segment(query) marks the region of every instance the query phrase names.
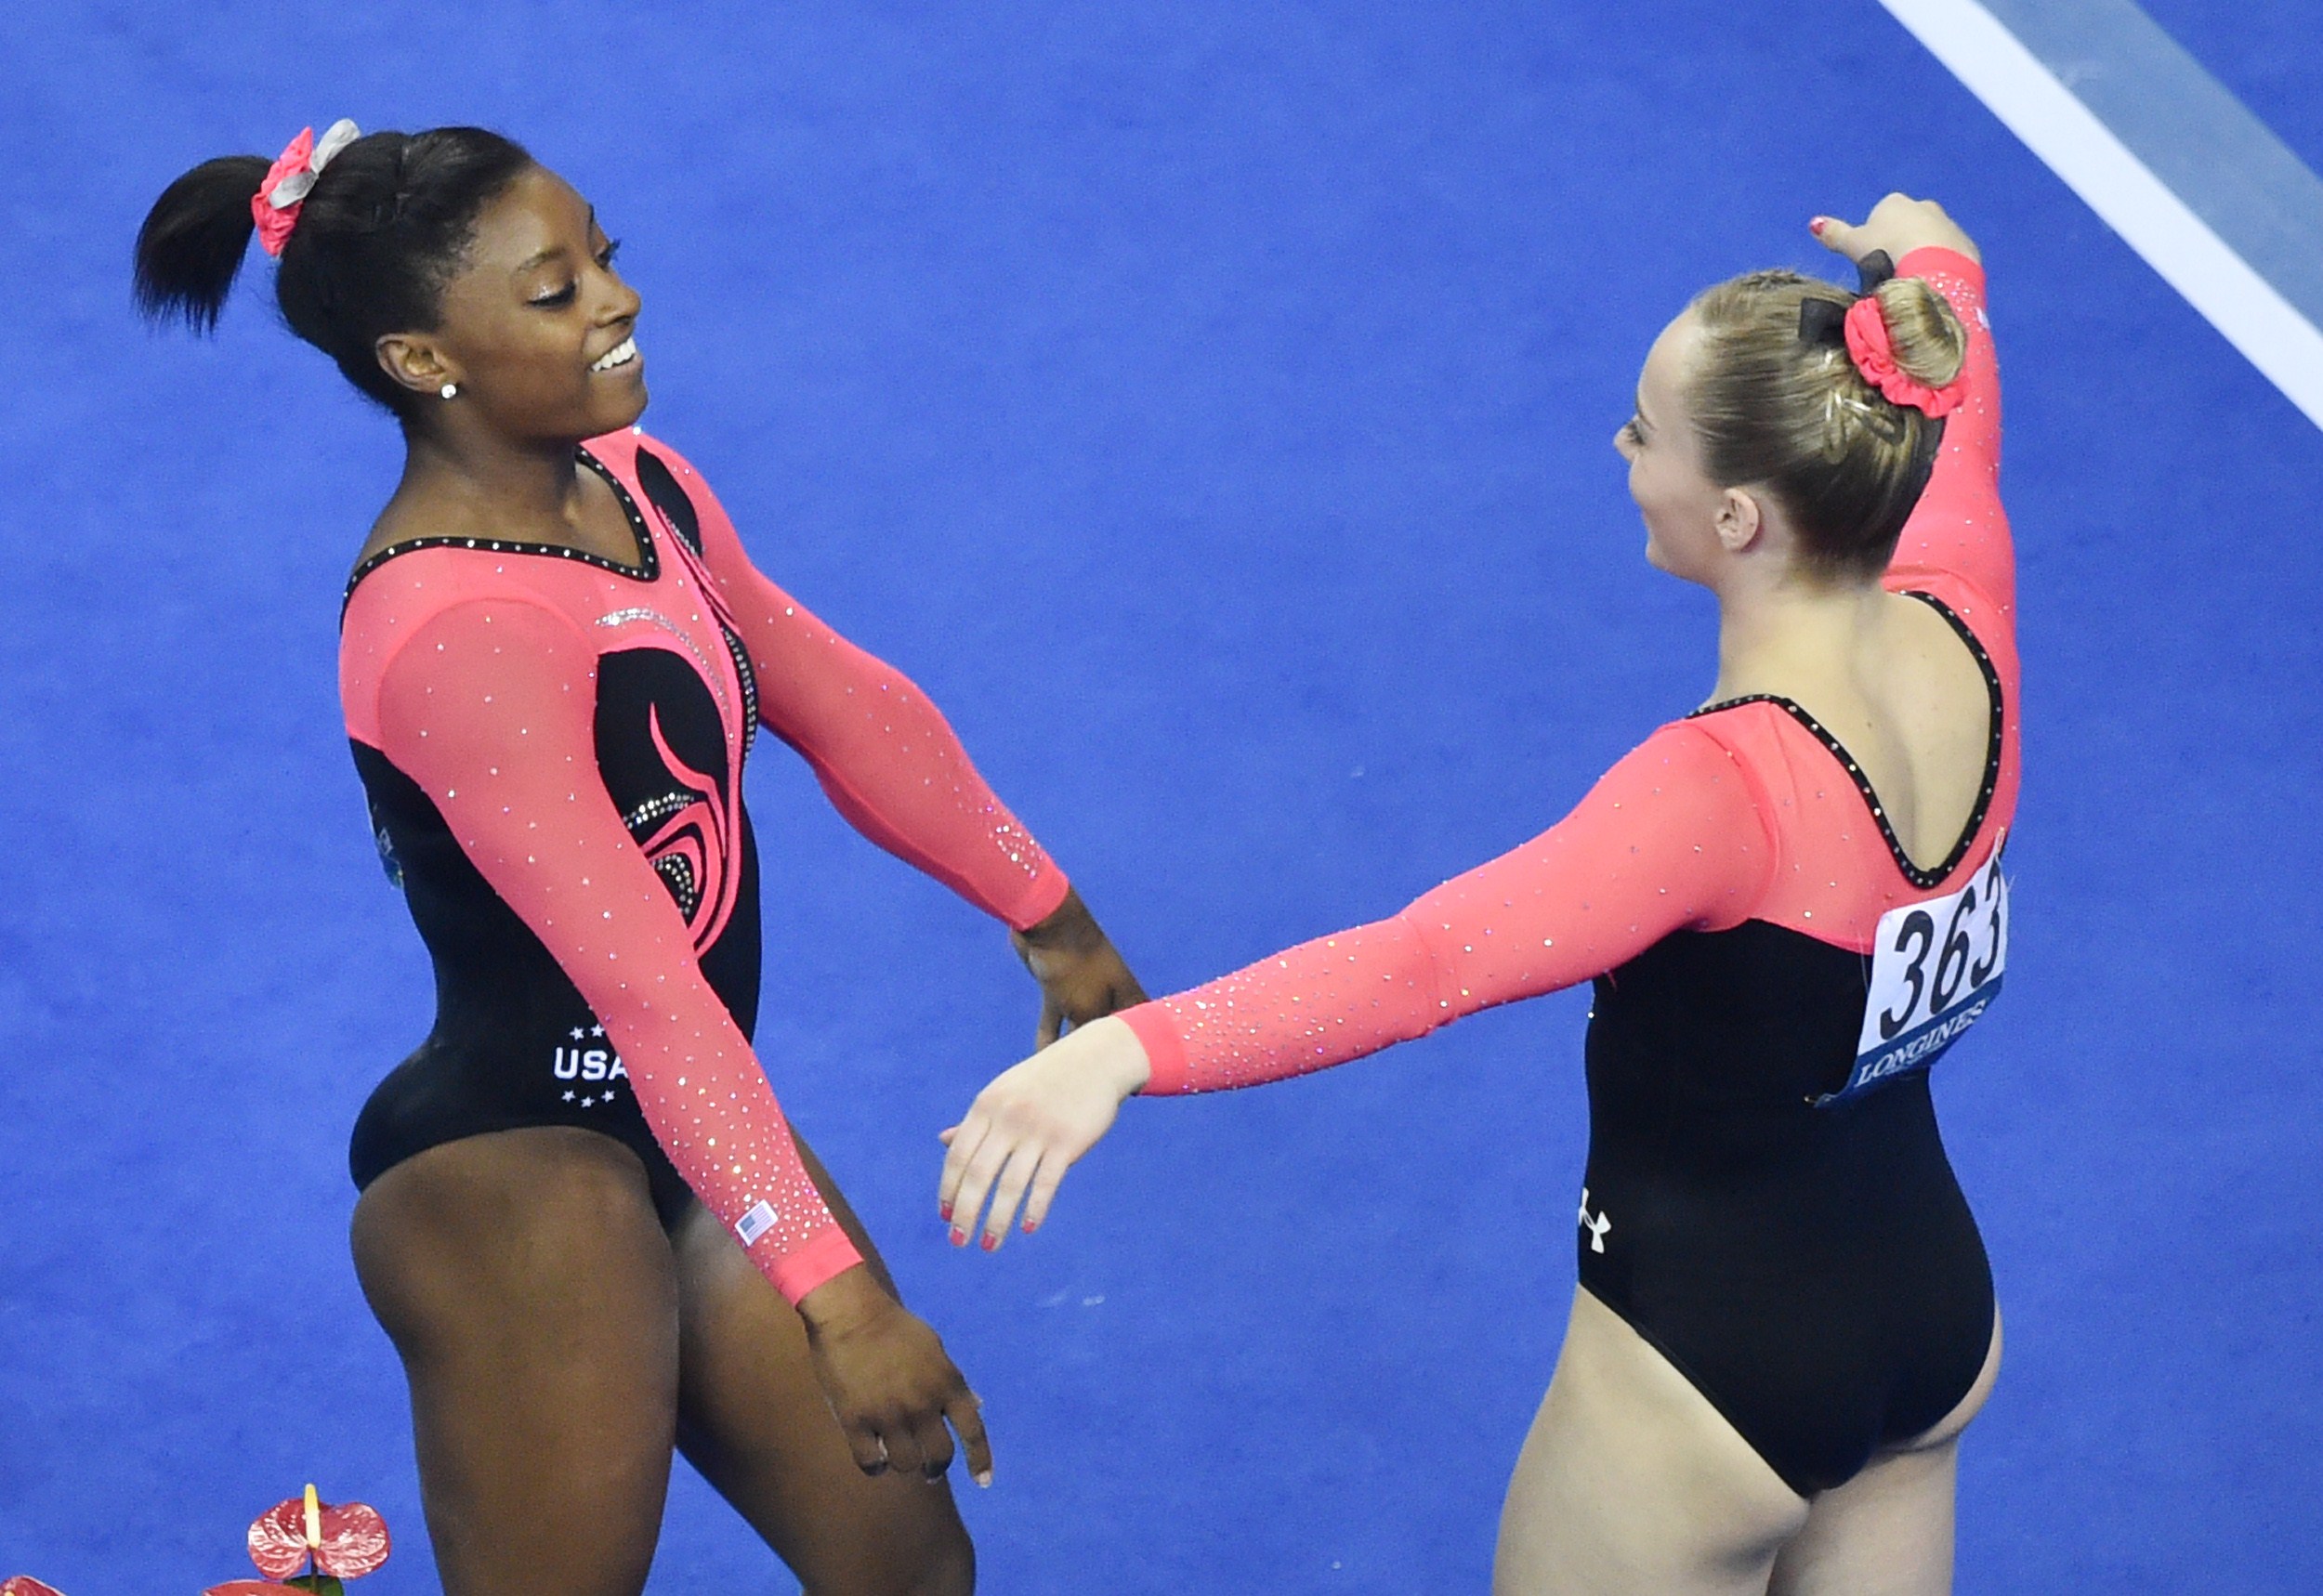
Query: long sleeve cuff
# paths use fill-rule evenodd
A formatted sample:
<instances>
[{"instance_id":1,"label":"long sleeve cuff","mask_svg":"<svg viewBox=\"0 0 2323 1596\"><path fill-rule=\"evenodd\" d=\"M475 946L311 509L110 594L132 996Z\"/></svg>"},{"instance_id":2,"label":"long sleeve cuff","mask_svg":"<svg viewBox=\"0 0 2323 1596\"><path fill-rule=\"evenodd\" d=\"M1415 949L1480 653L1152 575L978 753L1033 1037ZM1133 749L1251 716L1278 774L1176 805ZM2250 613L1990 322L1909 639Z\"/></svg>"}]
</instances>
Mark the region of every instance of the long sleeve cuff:
<instances>
[{"instance_id":1,"label":"long sleeve cuff","mask_svg":"<svg viewBox=\"0 0 2323 1596\"><path fill-rule=\"evenodd\" d=\"M1025 931L1045 919L1063 904L1070 889L1070 878L1052 862L1047 862L1018 898L1003 907L1002 916L1014 931Z\"/></svg>"},{"instance_id":2,"label":"long sleeve cuff","mask_svg":"<svg viewBox=\"0 0 2323 1596\"><path fill-rule=\"evenodd\" d=\"M864 1260L844 1230L833 1223L825 1233L797 1249L769 1260L753 1256L752 1262L765 1273L788 1302L794 1306L810 1291Z\"/></svg>"},{"instance_id":3,"label":"long sleeve cuff","mask_svg":"<svg viewBox=\"0 0 2323 1596\"><path fill-rule=\"evenodd\" d=\"M1142 1095L1178 1094L1192 1090L1186 1049L1165 1001L1152 1001L1121 1012L1119 1015L1137 1038L1148 1057L1149 1071L1148 1082L1140 1089Z\"/></svg>"}]
</instances>

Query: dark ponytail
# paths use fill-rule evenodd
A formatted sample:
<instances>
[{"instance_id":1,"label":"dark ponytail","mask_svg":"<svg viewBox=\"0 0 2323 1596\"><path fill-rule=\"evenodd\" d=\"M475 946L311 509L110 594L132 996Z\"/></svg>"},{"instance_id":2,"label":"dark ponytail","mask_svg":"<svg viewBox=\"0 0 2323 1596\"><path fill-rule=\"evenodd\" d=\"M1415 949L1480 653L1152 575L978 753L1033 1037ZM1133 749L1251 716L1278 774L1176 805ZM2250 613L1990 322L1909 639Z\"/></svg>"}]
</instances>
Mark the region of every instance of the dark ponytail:
<instances>
[{"instance_id":1,"label":"dark ponytail","mask_svg":"<svg viewBox=\"0 0 2323 1596\"><path fill-rule=\"evenodd\" d=\"M375 342L387 334L435 330L442 288L458 268L480 211L533 164L521 146L485 129L449 126L412 135L386 131L360 137L337 153L313 185L282 252L276 279L277 304L293 333L330 355L350 384L400 415L413 399L376 362ZM208 160L170 184L149 214L136 243L135 297L141 313L158 323L178 319L199 333L213 329L256 228L250 206L272 164L257 156Z\"/></svg>"},{"instance_id":2,"label":"dark ponytail","mask_svg":"<svg viewBox=\"0 0 2323 1596\"><path fill-rule=\"evenodd\" d=\"M152 207L138 235L136 251L135 294L139 311L156 323L180 318L192 331L212 331L256 229L251 203L270 166L258 156L231 156L207 161L174 181Z\"/></svg>"}]
</instances>

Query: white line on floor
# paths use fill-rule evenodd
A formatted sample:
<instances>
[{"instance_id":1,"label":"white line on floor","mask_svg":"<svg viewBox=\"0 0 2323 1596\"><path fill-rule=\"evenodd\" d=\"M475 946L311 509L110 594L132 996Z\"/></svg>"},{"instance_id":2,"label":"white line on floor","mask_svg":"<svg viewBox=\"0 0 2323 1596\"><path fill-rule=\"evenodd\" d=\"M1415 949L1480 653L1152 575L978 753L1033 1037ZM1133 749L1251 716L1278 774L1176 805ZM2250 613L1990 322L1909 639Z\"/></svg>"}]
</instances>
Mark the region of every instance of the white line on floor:
<instances>
[{"instance_id":1,"label":"white line on floor","mask_svg":"<svg viewBox=\"0 0 2323 1596\"><path fill-rule=\"evenodd\" d=\"M2174 288L2318 426L2323 426L2323 334L2171 190L2001 23L1973 0L1882 0L1882 4Z\"/></svg>"}]
</instances>

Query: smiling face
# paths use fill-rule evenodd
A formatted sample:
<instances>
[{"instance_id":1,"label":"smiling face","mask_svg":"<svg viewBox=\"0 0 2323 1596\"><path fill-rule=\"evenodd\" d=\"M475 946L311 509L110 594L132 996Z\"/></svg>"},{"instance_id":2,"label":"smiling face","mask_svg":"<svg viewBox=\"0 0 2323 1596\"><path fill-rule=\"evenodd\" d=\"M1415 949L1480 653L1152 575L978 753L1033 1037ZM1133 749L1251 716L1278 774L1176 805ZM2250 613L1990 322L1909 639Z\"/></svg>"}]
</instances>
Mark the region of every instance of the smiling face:
<instances>
[{"instance_id":1,"label":"smiling face","mask_svg":"<svg viewBox=\"0 0 2323 1596\"><path fill-rule=\"evenodd\" d=\"M640 298L611 268L615 246L597 224L593 208L557 175L535 165L518 177L480 212L463 264L442 291L437 329L425 334L392 334L378 341L381 363L398 382L420 396L417 407L424 420L431 405L458 404L465 423L482 423L505 436L534 440L578 440L631 425L647 404L642 362L633 336ZM439 398L445 383L458 385L454 400Z\"/></svg>"},{"instance_id":2,"label":"smiling face","mask_svg":"<svg viewBox=\"0 0 2323 1596\"><path fill-rule=\"evenodd\" d=\"M1615 447L1629 465L1629 488L1640 509L1647 532L1647 557L1655 567L1692 581L1708 582L1728 541L1721 537L1721 519L1732 519L1737 493L1713 482L1703 469L1698 438L1685 404L1686 386L1700 331L1690 310L1672 321L1657 338L1647 358L1638 382L1634 416L1616 433Z\"/></svg>"}]
</instances>

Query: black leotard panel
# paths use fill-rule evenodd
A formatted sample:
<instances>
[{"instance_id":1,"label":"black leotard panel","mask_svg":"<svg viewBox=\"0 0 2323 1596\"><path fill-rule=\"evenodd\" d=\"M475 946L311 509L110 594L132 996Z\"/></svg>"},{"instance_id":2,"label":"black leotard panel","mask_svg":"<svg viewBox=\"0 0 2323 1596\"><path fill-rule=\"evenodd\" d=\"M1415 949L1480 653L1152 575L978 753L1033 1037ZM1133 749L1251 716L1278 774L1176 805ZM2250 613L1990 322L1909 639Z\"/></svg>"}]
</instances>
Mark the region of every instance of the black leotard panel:
<instances>
[{"instance_id":1,"label":"black leotard panel","mask_svg":"<svg viewBox=\"0 0 2323 1596\"><path fill-rule=\"evenodd\" d=\"M978 775L941 713L908 677L844 639L755 568L711 490L681 455L633 430L587 440L578 461L613 494L637 541L634 562L561 545L436 534L397 543L361 563L349 585L340 650L341 701L379 837L437 966L440 1010L429 1040L386 1081L361 1116L350 1158L359 1184L429 1146L469 1134L534 1125L577 1125L616 1136L644 1158L666 1218L690 1191L730 1228L762 1273L794 1303L861 1259L807 1168L750 1040L759 994L758 862L741 777L761 724L805 758L833 805L860 832L1019 930L1055 911L1070 884Z\"/></svg>"},{"instance_id":2,"label":"black leotard panel","mask_svg":"<svg viewBox=\"0 0 2323 1596\"><path fill-rule=\"evenodd\" d=\"M392 1166L429 1147L473 1134L543 1125L570 1125L614 1136L640 1157L663 1223L674 1224L692 1195L648 1124L612 1040L554 955L476 868L434 802L379 749L350 739L384 863L403 892L436 973L439 1012L428 1038L376 1088L359 1116L349 1146L350 1173L361 1190ZM744 1039L754 1036L761 977L758 855L740 781L758 717L755 673L745 651L720 617L694 615L684 629L647 603L608 612L654 621L687 652L655 645L606 651L595 669L594 739L597 779L694 934L697 967ZM698 513L673 474L650 450L637 449L633 463L647 501L698 556L702 546ZM639 573L658 582L661 562L650 526L617 473L584 451L580 459L612 489L639 543ZM408 544L363 566L356 582L421 545Z\"/></svg>"},{"instance_id":3,"label":"black leotard panel","mask_svg":"<svg viewBox=\"0 0 2323 1596\"><path fill-rule=\"evenodd\" d=\"M350 1171L359 1189L417 1151L467 1135L535 1125L567 1124L615 1136L642 1158L663 1223L673 1223L690 1195L649 1127L610 1040L558 961L477 870L426 793L376 750L356 740L351 749L370 799L373 822L436 968L439 1013L428 1039L375 1090L358 1119L349 1151ZM600 662L596 722L598 771L609 794L689 923L715 929L698 955L701 971L745 1038L754 1035L761 975L757 850L716 704L695 662L659 648L609 653Z\"/></svg>"},{"instance_id":4,"label":"black leotard panel","mask_svg":"<svg viewBox=\"0 0 2323 1596\"><path fill-rule=\"evenodd\" d=\"M1981 1239L1941 1145L1924 1072L1844 1104L1817 1108L1810 1100L1840 1089L1855 1060L1869 959L1801 934L1753 920L1728 931L1672 935L1597 980L1586 1053L1592 1119L1579 1254L1581 1281L1681 1369L1793 1489L1806 1496L1849 1480L1877 1449L1924 1432L1960 1403L1981 1370L1994 1322L1992 1280Z\"/></svg>"}]
</instances>

